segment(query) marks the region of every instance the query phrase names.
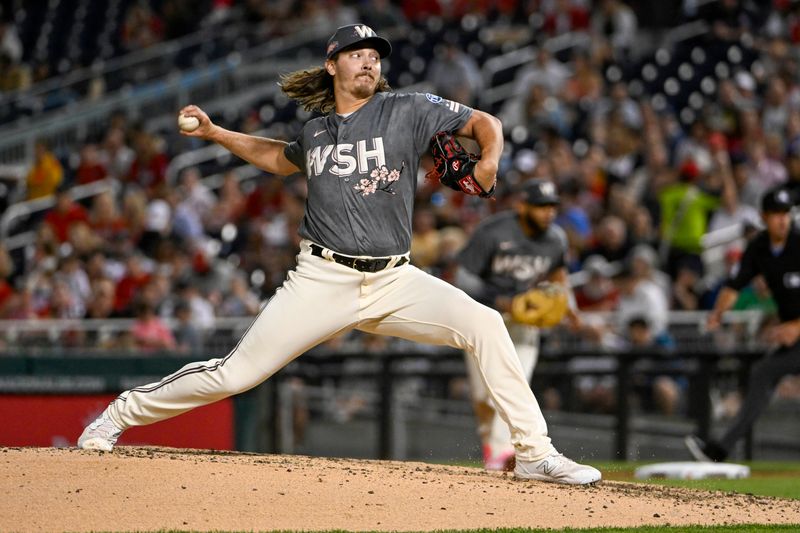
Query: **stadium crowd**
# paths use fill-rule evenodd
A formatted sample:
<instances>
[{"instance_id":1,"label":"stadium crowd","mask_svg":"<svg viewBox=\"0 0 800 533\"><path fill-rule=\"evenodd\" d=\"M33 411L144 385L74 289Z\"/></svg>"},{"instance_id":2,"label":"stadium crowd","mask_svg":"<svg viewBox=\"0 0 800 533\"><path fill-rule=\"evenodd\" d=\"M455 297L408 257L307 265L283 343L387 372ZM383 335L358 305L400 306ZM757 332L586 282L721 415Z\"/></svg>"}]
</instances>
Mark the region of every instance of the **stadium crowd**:
<instances>
[{"instance_id":1,"label":"stadium crowd","mask_svg":"<svg viewBox=\"0 0 800 533\"><path fill-rule=\"evenodd\" d=\"M489 214L512 207L516 186L528 179L547 176L559 187L561 204L557 222L569 235L569 271L585 273L587 281L575 289L580 310L616 312L617 320L585 323L583 337L614 345L676 345L667 328L667 310L709 310L726 270L734 267L741 253L741 239L725 249L723 269L713 271L703 259L701 238L709 232L739 227L745 237L759 227L758 201L763 191L781 184L800 194L800 73L797 61L800 30L797 3L777 0L768 5L735 0L712 2L699 12L689 0L683 3L682 21L705 20L710 30L695 42L705 51L746 43L755 59L713 72L711 89L690 115L671 105L663 96L643 89L637 13L622 0L563 0L520 2L392 2L377 1L353 3L330 1L323 12L317 2L243 2L248 17L264 21L266 36L306 24L342 25L363 19L376 27L406 25L435 17L454 30L429 59L425 78L433 93L478 107L489 84L476 60L459 45L457 31L463 18L482 12L486 21L529 20L540 51L516 72L511 96L494 112L503 120L507 141L495 202L469 198L424 180L428 159L420 172L411 255L414 264L452 282L455 255L478 223ZM36 243L13 255L0 244L0 319L135 317L132 330L105 343L110 348L202 350L203 336L217 317L252 316L282 282L298 248L297 228L303 213L305 185L302 179L265 176L243 181L230 169L217 189L205 185L200 167L185 168L174 183L167 177L168 162L177 155L162 132L149 131L120 113L114 116L101 138L91 139L67 153L55 153L40 141L18 198L28 200L56 195L56 206L30 222L37 229ZM127 47L143 47L186 32L176 14L165 27L162 19L183 2L132 3L120 32ZM775 307L762 281L745 290L736 307L774 313ZM3 61L20 65L25 54L8 17L0 30ZM105 179L114 181L118 187L79 203L71 198L72 187ZM585 37L584 45L554 54L546 47L547 38L569 33ZM226 126L246 132L261 128L256 107ZM223 20L234 1L208 3L207 18ZM4 69L3 90L14 88L7 79L14 71ZM60 342L86 343L85 337L70 337Z\"/></svg>"}]
</instances>

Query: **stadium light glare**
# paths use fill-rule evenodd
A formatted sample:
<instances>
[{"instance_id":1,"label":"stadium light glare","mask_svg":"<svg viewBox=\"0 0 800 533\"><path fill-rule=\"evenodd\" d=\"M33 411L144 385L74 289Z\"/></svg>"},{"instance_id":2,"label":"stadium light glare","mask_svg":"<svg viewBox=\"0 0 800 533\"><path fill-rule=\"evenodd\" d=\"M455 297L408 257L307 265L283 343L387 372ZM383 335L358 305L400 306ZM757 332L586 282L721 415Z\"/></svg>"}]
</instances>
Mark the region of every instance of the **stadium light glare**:
<instances>
[{"instance_id":1,"label":"stadium light glare","mask_svg":"<svg viewBox=\"0 0 800 533\"><path fill-rule=\"evenodd\" d=\"M699 65L705 62L707 57L705 52L702 48L698 47L694 47L690 54L691 60L695 65Z\"/></svg>"},{"instance_id":2,"label":"stadium light glare","mask_svg":"<svg viewBox=\"0 0 800 533\"><path fill-rule=\"evenodd\" d=\"M712 95L716 90L716 83L714 79L709 76L705 76L701 82L700 87L703 92L708 95Z\"/></svg>"},{"instance_id":3,"label":"stadium light glare","mask_svg":"<svg viewBox=\"0 0 800 533\"><path fill-rule=\"evenodd\" d=\"M676 78L670 77L665 81L664 86L664 92L670 96L674 96L678 94L680 90L680 84Z\"/></svg>"},{"instance_id":4,"label":"stadium light glare","mask_svg":"<svg viewBox=\"0 0 800 533\"><path fill-rule=\"evenodd\" d=\"M667 102L666 98L663 94L659 93L654 95L651 99L651 103L655 111L659 112L664 110L667 106Z\"/></svg>"},{"instance_id":5,"label":"stadium light glare","mask_svg":"<svg viewBox=\"0 0 800 533\"><path fill-rule=\"evenodd\" d=\"M727 58L730 63L737 64L741 62L743 58L742 52L739 47L734 45L729 48L727 52Z\"/></svg>"}]
</instances>

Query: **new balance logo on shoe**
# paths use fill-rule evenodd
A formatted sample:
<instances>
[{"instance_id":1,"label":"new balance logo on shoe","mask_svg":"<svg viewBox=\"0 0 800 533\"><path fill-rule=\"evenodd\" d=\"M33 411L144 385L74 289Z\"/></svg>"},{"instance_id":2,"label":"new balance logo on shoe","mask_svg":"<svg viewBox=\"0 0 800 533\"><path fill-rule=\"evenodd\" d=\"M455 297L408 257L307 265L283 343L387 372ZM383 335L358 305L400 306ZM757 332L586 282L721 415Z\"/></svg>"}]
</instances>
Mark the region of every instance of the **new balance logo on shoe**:
<instances>
[{"instance_id":1,"label":"new balance logo on shoe","mask_svg":"<svg viewBox=\"0 0 800 533\"><path fill-rule=\"evenodd\" d=\"M555 452L543 459L536 461L525 461L517 458L514 474L517 479L528 480L535 480L565 484L580 485L592 484L601 480L602 476L598 470L591 466L579 464L559 453Z\"/></svg>"}]
</instances>

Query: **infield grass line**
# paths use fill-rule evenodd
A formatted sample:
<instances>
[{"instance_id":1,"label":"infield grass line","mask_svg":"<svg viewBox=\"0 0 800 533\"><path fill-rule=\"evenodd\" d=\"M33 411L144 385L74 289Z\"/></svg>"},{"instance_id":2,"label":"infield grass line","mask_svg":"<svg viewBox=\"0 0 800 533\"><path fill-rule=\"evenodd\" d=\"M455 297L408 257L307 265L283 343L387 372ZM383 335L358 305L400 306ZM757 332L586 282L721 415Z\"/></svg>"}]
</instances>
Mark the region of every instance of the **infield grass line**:
<instances>
[{"instance_id":1,"label":"infield grass line","mask_svg":"<svg viewBox=\"0 0 800 533\"><path fill-rule=\"evenodd\" d=\"M630 528L574 528L552 529L508 528L463 530L435 530L428 532L403 532L406 533L552 533L556 531L564 533L754 533L795 532L800 530L800 524L790 525L754 525L716 526L645 526ZM259 532L247 531L228 531L216 530L211 533L300 533L300 530L277 530L273 531L263 530ZM195 530L163 530L156 533L203 533ZM347 530L326 530L318 533L354 533ZM384 532L361 532L357 533L386 533ZM111 532L95 532L99 533L113 533Z\"/></svg>"},{"instance_id":2,"label":"infield grass line","mask_svg":"<svg viewBox=\"0 0 800 533\"><path fill-rule=\"evenodd\" d=\"M800 499L800 462L757 461L751 462L736 462L751 467L751 477L742 479L725 479L715 478L696 480L662 479L635 479L634 474L637 467L657 462L655 461L589 461L585 461L601 471L605 481L619 481L703 490L730 492L751 495L793 499ZM473 461L453 463L461 466L482 467L481 463Z\"/></svg>"}]
</instances>

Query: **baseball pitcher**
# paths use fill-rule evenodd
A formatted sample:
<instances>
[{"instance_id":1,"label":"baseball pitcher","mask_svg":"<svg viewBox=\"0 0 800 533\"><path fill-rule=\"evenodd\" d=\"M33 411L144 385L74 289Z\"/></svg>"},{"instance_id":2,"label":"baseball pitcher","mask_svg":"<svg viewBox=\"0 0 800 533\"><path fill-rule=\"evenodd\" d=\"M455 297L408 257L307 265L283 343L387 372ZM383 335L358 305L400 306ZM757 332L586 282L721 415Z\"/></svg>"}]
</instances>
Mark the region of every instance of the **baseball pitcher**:
<instances>
[{"instance_id":1,"label":"baseball pitcher","mask_svg":"<svg viewBox=\"0 0 800 533\"><path fill-rule=\"evenodd\" d=\"M555 326L565 315L576 321L578 316L568 307L570 297L565 264L567 241L564 232L553 224L559 199L555 185L550 180L532 179L523 184L521 197L515 210L499 213L485 220L476 230L458 256L459 268L456 283L477 300L500 311L503 315L526 379L530 380L537 361L539 349L539 328ZM479 370L472 358L466 357L467 366L473 403L483 447L484 466L488 470L513 470L515 453L508 427L502 420L495 405L481 380Z\"/></svg>"},{"instance_id":2,"label":"baseball pitcher","mask_svg":"<svg viewBox=\"0 0 800 533\"><path fill-rule=\"evenodd\" d=\"M509 428L517 459L516 477L574 484L596 483L601 472L563 457L551 444L543 416L533 395L500 314L468 297L463 291L408 264L412 212L419 160L438 132L452 132L475 140L481 149L481 159L471 158L466 166L450 145L455 164L441 171L441 182L470 194L491 195L503 143L501 124L493 116L431 94L395 94L381 75L381 60L391 53L391 44L368 27L360 24L340 27L327 43L324 66L283 76L281 89L307 109L325 114L306 123L296 140L290 143L228 131L217 125L198 106L186 106L179 113L198 119L199 126L183 134L214 141L262 170L279 175L306 174L308 186L305 214L299 232L302 238L296 266L231 352L221 358L190 364L157 382L124 391L78 438L79 448L110 450L124 429L160 421L256 386L298 356L327 339L352 329L463 349L474 359L486 391Z\"/></svg>"}]
</instances>

